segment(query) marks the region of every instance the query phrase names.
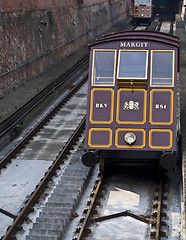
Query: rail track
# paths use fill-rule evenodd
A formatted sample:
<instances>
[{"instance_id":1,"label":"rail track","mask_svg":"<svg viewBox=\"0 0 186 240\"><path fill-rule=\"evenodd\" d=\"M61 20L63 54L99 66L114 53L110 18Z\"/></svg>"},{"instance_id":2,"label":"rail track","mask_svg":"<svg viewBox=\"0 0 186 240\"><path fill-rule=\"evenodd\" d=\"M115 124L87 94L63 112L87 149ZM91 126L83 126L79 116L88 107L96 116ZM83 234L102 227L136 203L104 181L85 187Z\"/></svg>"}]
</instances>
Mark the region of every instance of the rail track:
<instances>
[{"instance_id":1,"label":"rail track","mask_svg":"<svg viewBox=\"0 0 186 240\"><path fill-rule=\"evenodd\" d=\"M84 65L88 63L88 55L83 58L76 64L67 71L65 73L50 84L40 92L33 98L22 107L18 110L12 115L7 119L0 123L0 137L1 137L14 126L27 114L35 107L39 104L50 94L60 86L69 80L70 76L71 77L79 71L82 67Z\"/></svg>"},{"instance_id":2,"label":"rail track","mask_svg":"<svg viewBox=\"0 0 186 240\"><path fill-rule=\"evenodd\" d=\"M17 144L4 158L0 160L0 169L4 168L6 165L15 155L21 148L25 147L25 144L30 141L35 134L40 131L43 126L53 117L56 113L72 96L87 80L87 77L89 76L86 76L78 82L69 93L68 93L59 101L57 105L55 105L33 129Z\"/></svg>"},{"instance_id":3,"label":"rail track","mask_svg":"<svg viewBox=\"0 0 186 240\"><path fill-rule=\"evenodd\" d=\"M44 177L41 181L37 186L35 190L32 194L29 199L26 203L24 207L20 212L18 216L15 220L12 225L7 232L5 238L4 236L3 240L7 240L14 239L16 231L23 229L20 227L24 220L28 220L28 218L27 217L29 213L33 211L33 209L32 209L45 190L47 185L52 178L56 173L57 169L59 169L59 167L63 162L70 150L80 134L82 134L83 128L84 130L85 119L82 120L82 121L71 137L68 141L67 143L49 169L46 173Z\"/></svg>"},{"instance_id":4,"label":"rail track","mask_svg":"<svg viewBox=\"0 0 186 240\"><path fill-rule=\"evenodd\" d=\"M75 240L88 239L153 239L157 240L164 239L181 239L181 224L175 225L173 223L174 219L173 212L170 205L175 203L170 199L172 196L168 197L168 195L172 195L176 189L176 185L173 186L169 179L170 175L162 172L157 179L158 167L155 173L152 168L146 172L142 171L141 173L136 169L130 170L123 169L122 171L120 166L108 179L99 175L91 188L87 202L84 205L84 209L80 208L76 210L79 216L78 223L76 220L76 229L70 230L64 237L65 240L70 239ZM177 228L176 233L174 228Z\"/></svg>"},{"instance_id":5,"label":"rail track","mask_svg":"<svg viewBox=\"0 0 186 240\"><path fill-rule=\"evenodd\" d=\"M37 114L41 115L43 110L48 109L51 104L56 104L54 100L58 97L60 100L60 95L62 96L69 92L70 89L74 87L72 86L78 83L77 79L79 78L80 74L86 77L87 75L88 59L88 55L85 57L61 76L53 81L53 82L44 89L17 111L7 119L0 123L0 146L1 144L0 150L5 147L17 137L21 131L29 125L31 121L35 118L36 122L38 117ZM42 114L45 115L46 113Z\"/></svg>"},{"instance_id":6,"label":"rail track","mask_svg":"<svg viewBox=\"0 0 186 240\"><path fill-rule=\"evenodd\" d=\"M37 166L36 161L41 162L45 165L45 170L37 176L38 181L34 184L39 186L36 189L31 198L19 214L18 215L20 203L13 213L15 221L4 239L12 239L12 232L16 233L15 229L18 229L21 221L23 221L25 214L30 211L27 209L32 209L32 205L42 194L42 190L47 184L63 159L68 155L70 149L76 141L78 134L82 133L85 120L81 120L85 114L86 98L86 77L84 77L39 123L33 128L31 132L22 139L19 144L6 155L0 162L1 174L5 179L9 179L9 176L5 177L6 173L10 168L11 165L16 164L13 162L19 161L20 170L15 170L15 183L16 181L16 175L22 176L22 181L29 181L25 175L24 177L24 171L28 172L30 170L24 168L23 162L27 162L28 165L33 164ZM1 213L10 216L11 212L8 207L8 204L4 204L6 209L0 209ZM53 145L53 140L56 134L61 134L58 139ZM3 194L5 194L2 189L0 201L3 202ZM23 195L23 196L22 202L29 198ZM34 186L32 186L32 191L27 193L29 196L33 190L34 192ZM76 131L76 126L82 121L82 122ZM42 179L45 172L45 176L39 185L41 177ZM72 125L68 123L73 119ZM50 171L46 171L48 166ZM10 188L7 183L7 188ZM74 117L77 119L73 121ZM16 174L17 171L21 172ZM78 103L78 109L76 108ZM10 180L10 186L12 183Z\"/></svg>"}]
</instances>

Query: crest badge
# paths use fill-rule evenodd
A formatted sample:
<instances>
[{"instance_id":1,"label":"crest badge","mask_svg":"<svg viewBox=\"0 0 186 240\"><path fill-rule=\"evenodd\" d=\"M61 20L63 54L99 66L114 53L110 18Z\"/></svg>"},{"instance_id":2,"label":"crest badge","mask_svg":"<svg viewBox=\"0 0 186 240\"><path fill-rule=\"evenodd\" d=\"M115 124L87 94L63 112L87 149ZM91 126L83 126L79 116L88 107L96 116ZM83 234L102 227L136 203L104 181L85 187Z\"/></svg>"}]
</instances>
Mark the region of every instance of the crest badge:
<instances>
[{"instance_id":1,"label":"crest badge","mask_svg":"<svg viewBox=\"0 0 186 240\"><path fill-rule=\"evenodd\" d=\"M123 110L139 110L139 102L129 101L130 102L125 102L123 108Z\"/></svg>"}]
</instances>

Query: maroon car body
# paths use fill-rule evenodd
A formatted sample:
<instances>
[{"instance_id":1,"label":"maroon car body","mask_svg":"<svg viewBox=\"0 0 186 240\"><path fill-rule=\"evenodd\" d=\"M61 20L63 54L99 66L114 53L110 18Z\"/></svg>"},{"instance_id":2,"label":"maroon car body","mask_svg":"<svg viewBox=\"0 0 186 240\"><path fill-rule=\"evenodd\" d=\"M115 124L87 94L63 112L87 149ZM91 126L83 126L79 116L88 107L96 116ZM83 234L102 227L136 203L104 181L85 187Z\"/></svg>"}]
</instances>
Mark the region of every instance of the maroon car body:
<instances>
[{"instance_id":1,"label":"maroon car body","mask_svg":"<svg viewBox=\"0 0 186 240\"><path fill-rule=\"evenodd\" d=\"M96 157L93 161L102 158L114 161L124 161L132 159L159 159L166 155L166 161L172 162L176 151L177 141L177 95L179 51L179 40L177 37L163 33L144 31L127 31L106 36L90 46L90 58L88 88L87 111L85 138L85 147L86 153L83 157L83 161L85 165L92 165L86 164L87 158L91 159L89 153L94 153Z\"/></svg>"}]
</instances>

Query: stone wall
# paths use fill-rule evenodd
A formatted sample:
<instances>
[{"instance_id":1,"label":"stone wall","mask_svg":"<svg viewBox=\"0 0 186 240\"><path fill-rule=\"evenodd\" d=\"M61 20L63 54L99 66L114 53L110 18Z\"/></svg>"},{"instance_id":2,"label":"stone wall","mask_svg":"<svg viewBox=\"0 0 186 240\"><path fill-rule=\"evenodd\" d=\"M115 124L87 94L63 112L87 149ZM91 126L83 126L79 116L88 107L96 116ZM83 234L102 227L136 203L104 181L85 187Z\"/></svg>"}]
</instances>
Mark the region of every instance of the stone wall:
<instances>
[{"instance_id":1,"label":"stone wall","mask_svg":"<svg viewBox=\"0 0 186 240\"><path fill-rule=\"evenodd\" d=\"M90 42L99 34L103 32L121 20L130 15L132 11L131 0L60 0L13 0L1 0L0 7L0 50L1 54L0 75L0 98L20 85L32 79L40 73L44 71L80 47Z\"/></svg>"}]
</instances>

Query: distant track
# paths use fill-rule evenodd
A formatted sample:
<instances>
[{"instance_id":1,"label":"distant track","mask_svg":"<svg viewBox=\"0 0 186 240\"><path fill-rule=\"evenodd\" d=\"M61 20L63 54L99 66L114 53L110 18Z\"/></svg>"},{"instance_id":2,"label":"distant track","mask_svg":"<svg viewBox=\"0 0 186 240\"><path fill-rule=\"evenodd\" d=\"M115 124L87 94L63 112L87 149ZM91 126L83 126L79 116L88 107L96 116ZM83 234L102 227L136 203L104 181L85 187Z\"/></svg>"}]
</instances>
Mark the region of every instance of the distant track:
<instances>
[{"instance_id":1,"label":"distant track","mask_svg":"<svg viewBox=\"0 0 186 240\"><path fill-rule=\"evenodd\" d=\"M61 85L63 84L73 75L80 69L81 69L84 64L88 63L88 55L83 58L76 64L72 67L66 72L63 75L56 79L50 84L46 87L33 98L8 118L4 120L4 121L0 123L0 137L1 137L6 133L14 126L27 114L34 108L39 104L50 94L55 90Z\"/></svg>"}]
</instances>

